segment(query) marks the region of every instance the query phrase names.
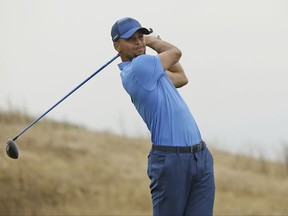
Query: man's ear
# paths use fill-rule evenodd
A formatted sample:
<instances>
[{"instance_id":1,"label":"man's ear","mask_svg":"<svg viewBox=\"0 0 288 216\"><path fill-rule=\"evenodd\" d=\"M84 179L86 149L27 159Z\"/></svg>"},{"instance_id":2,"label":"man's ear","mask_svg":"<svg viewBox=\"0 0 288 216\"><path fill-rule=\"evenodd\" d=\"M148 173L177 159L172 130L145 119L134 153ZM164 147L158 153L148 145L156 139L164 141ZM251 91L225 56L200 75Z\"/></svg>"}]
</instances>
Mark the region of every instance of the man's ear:
<instances>
[{"instance_id":1,"label":"man's ear","mask_svg":"<svg viewBox=\"0 0 288 216\"><path fill-rule=\"evenodd\" d=\"M118 42L114 42L113 46L114 44L114 49L118 52L120 52L120 46Z\"/></svg>"}]
</instances>

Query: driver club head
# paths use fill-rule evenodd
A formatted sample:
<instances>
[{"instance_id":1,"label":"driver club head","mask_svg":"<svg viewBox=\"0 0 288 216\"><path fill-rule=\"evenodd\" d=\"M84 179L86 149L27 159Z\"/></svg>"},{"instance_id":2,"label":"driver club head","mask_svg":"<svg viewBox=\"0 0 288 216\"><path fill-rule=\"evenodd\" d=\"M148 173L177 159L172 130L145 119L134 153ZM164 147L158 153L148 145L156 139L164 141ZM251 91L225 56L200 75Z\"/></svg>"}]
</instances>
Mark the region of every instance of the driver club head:
<instances>
[{"instance_id":1,"label":"driver club head","mask_svg":"<svg viewBox=\"0 0 288 216\"><path fill-rule=\"evenodd\" d=\"M17 159L19 155L18 147L16 143L17 142L15 142L11 139L9 139L6 146L6 152L9 157L15 159Z\"/></svg>"}]
</instances>

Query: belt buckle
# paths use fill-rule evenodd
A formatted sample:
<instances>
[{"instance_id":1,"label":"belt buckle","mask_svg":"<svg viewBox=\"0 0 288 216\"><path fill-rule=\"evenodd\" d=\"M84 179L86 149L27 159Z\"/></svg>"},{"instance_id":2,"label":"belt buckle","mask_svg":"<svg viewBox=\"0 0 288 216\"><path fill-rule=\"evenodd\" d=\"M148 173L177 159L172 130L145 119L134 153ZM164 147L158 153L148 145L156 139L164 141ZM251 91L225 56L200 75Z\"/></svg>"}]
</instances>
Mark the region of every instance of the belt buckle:
<instances>
[{"instance_id":1,"label":"belt buckle","mask_svg":"<svg viewBox=\"0 0 288 216\"><path fill-rule=\"evenodd\" d=\"M197 146L194 145L189 148L191 149L190 152L191 153L193 154L195 151L195 147Z\"/></svg>"},{"instance_id":2,"label":"belt buckle","mask_svg":"<svg viewBox=\"0 0 288 216\"><path fill-rule=\"evenodd\" d=\"M190 153L193 154L193 146L190 146Z\"/></svg>"}]
</instances>

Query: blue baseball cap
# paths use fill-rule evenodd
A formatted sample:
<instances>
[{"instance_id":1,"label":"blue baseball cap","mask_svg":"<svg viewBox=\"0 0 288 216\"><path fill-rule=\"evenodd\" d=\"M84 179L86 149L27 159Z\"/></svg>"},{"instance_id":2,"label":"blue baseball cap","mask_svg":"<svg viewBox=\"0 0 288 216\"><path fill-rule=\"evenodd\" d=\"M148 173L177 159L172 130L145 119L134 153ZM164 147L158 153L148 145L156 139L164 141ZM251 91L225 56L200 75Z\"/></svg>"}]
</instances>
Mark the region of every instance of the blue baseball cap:
<instances>
[{"instance_id":1,"label":"blue baseball cap","mask_svg":"<svg viewBox=\"0 0 288 216\"><path fill-rule=\"evenodd\" d=\"M112 41L116 41L120 38L122 38L126 39L131 37L135 32L140 30L143 34L150 34L150 31L146 28L142 27L140 23L136 20L132 18L128 17L126 17L119 20L112 26L111 33Z\"/></svg>"}]
</instances>

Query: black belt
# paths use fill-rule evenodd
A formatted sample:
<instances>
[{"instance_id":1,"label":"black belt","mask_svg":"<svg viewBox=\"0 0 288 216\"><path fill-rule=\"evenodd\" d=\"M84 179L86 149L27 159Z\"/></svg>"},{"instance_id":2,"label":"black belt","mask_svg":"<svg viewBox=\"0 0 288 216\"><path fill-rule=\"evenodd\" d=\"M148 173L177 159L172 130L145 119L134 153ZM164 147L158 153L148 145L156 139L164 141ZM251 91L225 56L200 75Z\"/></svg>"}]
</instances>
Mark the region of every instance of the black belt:
<instances>
[{"instance_id":1,"label":"black belt","mask_svg":"<svg viewBox=\"0 0 288 216\"><path fill-rule=\"evenodd\" d=\"M156 145L152 145L152 150L156 150L166 152L170 152L187 153L195 153L202 150L205 146L206 145L204 141L201 141L201 142L195 145L191 146L170 146Z\"/></svg>"}]
</instances>

